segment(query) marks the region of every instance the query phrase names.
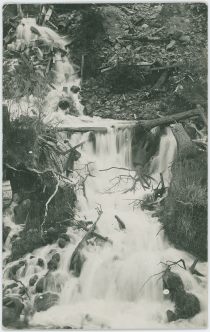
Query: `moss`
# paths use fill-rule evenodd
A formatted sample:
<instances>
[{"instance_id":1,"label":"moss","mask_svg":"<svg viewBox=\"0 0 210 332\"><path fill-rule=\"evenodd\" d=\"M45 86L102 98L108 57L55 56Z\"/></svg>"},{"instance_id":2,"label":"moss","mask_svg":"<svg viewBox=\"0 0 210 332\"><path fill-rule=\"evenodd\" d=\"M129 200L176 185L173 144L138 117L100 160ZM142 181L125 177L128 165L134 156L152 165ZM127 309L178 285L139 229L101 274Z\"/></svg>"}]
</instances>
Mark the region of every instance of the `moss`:
<instances>
[{"instance_id":1,"label":"moss","mask_svg":"<svg viewBox=\"0 0 210 332\"><path fill-rule=\"evenodd\" d=\"M203 152L198 152L197 156L194 156L194 158L177 160L173 168L173 179L166 199L159 213L159 217L164 226L165 232L171 242L178 248L183 249L203 260L207 260L207 155Z\"/></svg>"},{"instance_id":2,"label":"moss","mask_svg":"<svg viewBox=\"0 0 210 332\"><path fill-rule=\"evenodd\" d=\"M39 231L34 229L32 229L26 232L23 231L20 235L20 237L15 240L12 245L12 253L11 257L13 261L14 260L18 259L24 255L31 252L36 249L44 245L44 241L42 240L41 235Z\"/></svg>"}]
</instances>

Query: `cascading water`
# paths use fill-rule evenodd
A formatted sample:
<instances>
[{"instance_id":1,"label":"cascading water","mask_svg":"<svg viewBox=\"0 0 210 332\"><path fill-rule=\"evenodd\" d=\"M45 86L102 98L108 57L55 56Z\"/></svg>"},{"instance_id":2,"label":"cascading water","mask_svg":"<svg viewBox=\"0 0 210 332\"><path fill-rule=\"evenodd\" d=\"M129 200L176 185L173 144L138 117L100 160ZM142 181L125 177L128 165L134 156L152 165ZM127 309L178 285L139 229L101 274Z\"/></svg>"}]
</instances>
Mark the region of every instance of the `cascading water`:
<instances>
[{"instance_id":1,"label":"cascading water","mask_svg":"<svg viewBox=\"0 0 210 332\"><path fill-rule=\"evenodd\" d=\"M78 187L76 214L77 218L87 221L94 221L97 217L96 207L100 204L103 213L97 224L97 232L110 240L100 244L90 240L83 250L85 260L80 276L76 277L68 270L73 251L86 232L70 227L67 232L70 237L70 242L63 250L56 244L44 246L23 258L28 263L17 270L17 278L27 286L31 277L36 274L40 277L46 275L47 271L46 264L55 252L59 253L61 258L58 270L51 273L44 287L46 291L57 293L59 297L59 302L44 312L36 312L30 320L30 327L40 326L44 328L60 327L87 328L113 328L120 329L143 328L198 328L206 326L207 308L207 283L206 278L197 278L185 270L175 266L173 270L178 272L184 283L187 291L191 291L199 298L201 305L201 312L192 319L167 323L166 314L167 309L174 309L174 305L164 298L162 284L161 275L147 280L153 275L162 271L164 267L159 263L168 260L175 261L181 258L185 260L187 266L192 265L193 257L186 252L175 249L166 239L163 232L159 232L161 226L156 218L148 212L133 208L132 201L136 199L140 199L146 194L139 184L134 191L128 191L132 184L132 178L128 176L134 174L131 155L131 129L127 128L126 122L92 119L88 118L76 119L72 116L62 115L63 125L74 122L74 126L81 125L102 125L107 128L107 133L96 133L94 143L87 139L89 133L83 134L76 133L71 136L70 142L73 146L85 140L87 142L80 147L81 157L75 166L72 178L77 184L78 177L84 170L84 166L88 165L89 175L85 182L85 197L82 189ZM159 150L158 154L154 157L151 165L152 175L158 184L160 172L164 175L164 182L169 185L171 178L170 168L176 152L176 142L170 128L167 128L165 134L161 137ZM57 86L63 87L65 78L63 66L57 65ZM16 262L8 263L3 274L5 283L9 282L9 270ZM125 230L120 230L114 215L120 216L125 225ZM199 269L202 273L207 274L206 263L199 263ZM44 266L37 266L37 258L43 258ZM34 299L36 286L32 286L30 296ZM59 117L59 112L52 115ZM5 244L9 251L9 243ZM71 74L68 79L72 79Z\"/></svg>"},{"instance_id":2,"label":"cascading water","mask_svg":"<svg viewBox=\"0 0 210 332\"><path fill-rule=\"evenodd\" d=\"M206 284L180 268L174 268L181 276L188 291L193 291L198 297L201 302L202 312L189 321L178 321L169 325L166 321L166 310L173 307L172 303L164 299L160 276L152 279L144 285L145 281L153 274L160 272L163 268L159 263L168 260L176 261L183 257L188 267L192 264L193 258L188 254L170 246L162 231L157 235L161 226L156 218L152 218L150 213L138 209L132 210L131 200L141 198L144 194L141 188L132 193L122 193L129 185L129 181L123 182L111 189L112 184L110 180L126 173L122 168L132 168L131 159L131 129L108 129L108 134L96 134L95 146L89 141L81 147L82 159L75 164L75 169L81 169L82 165L90 163L90 172L95 177L88 177L86 183L86 199L79 190L78 195L78 216L83 220L95 220L97 215L95 209L97 203L101 205L103 213L97 225L97 232L111 240L112 244L109 242L99 245L92 243L85 247L84 252L86 259L80 276L76 279L69 270L69 263L74 249L85 233L81 231L68 230L71 240L70 244L64 249L59 249L56 244L50 245L36 250L33 254L34 258L26 257L28 265L19 269L18 277L24 284L28 284L30 278L35 273L41 276L46 274L47 268L38 268L36 264L37 257L43 258L45 262L49 260L53 253L59 252L61 256L60 267L52 276L46 285L46 291L59 292L60 297L59 304L52 307L46 311L37 313L32 317L31 326L56 327L72 326L76 328L84 327L89 328L131 328L190 327L201 327L205 325L206 309ZM156 171L165 174L164 181L168 175L166 171L176 150L176 144L168 128L167 134L162 136L160 144L159 157L164 156L164 163L160 161ZM87 134L73 134L71 140L71 144L76 144L86 139ZM116 214L125 222L126 229L121 231L114 217ZM205 272L206 266L200 263L199 269ZM117 166L118 168L105 171L99 171ZM166 143L167 139L172 143L169 147Z\"/></svg>"}]
</instances>

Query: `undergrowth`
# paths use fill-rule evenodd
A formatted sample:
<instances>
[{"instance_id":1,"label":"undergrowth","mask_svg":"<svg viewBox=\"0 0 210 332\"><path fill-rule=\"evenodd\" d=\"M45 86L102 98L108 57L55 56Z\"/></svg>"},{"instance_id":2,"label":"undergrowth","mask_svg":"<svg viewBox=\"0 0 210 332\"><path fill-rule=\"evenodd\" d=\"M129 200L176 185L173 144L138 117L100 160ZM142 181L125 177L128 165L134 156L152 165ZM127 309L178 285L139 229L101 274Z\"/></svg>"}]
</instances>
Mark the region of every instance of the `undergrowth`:
<instances>
[{"instance_id":1,"label":"undergrowth","mask_svg":"<svg viewBox=\"0 0 210 332\"><path fill-rule=\"evenodd\" d=\"M188 159L180 159L176 161L173 167L173 177L171 185L163 205L160 210L159 215L160 220L164 227L165 232L169 240L178 248L183 249L203 260L207 260L207 155L203 152L198 152L198 154L192 158Z\"/></svg>"}]
</instances>

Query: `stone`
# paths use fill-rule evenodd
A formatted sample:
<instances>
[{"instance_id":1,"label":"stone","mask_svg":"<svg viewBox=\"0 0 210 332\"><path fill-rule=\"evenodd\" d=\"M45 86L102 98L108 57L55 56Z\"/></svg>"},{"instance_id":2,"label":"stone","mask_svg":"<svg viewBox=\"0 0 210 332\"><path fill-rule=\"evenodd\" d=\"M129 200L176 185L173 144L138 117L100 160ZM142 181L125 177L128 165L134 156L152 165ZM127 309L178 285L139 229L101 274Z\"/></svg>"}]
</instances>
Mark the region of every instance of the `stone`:
<instances>
[{"instance_id":1,"label":"stone","mask_svg":"<svg viewBox=\"0 0 210 332\"><path fill-rule=\"evenodd\" d=\"M38 280L38 276L36 275L35 275L31 277L29 281L29 286L31 286L31 287L35 285L36 281Z\"/></svg>"},{"instance_id":2,"label":"stone","mask_svg":"<svg viewBox=\"0 0 210 332\"><path fill-rule=\"evenodd\" d=\"M4 287L4 291L9 290L7 289L12 289L19 286L18 285L16 282L12 282L12 283Z\"/></svg>"},{"instance_id":3,"label":"stone","mask_svg":"<svg viewBox=\"0 0 210 332\"><path fill-rule=\"evenodd\" d=\"M74 93L78 93L80 91L80 87L78 86L73 85L71 88L71 91Z\"/></svg>"},{"instance_id":4,"label":"stone","mask_svg":"<svg viewBox=\"0 0 210 332\"><path fill-rule=\"evenodd\" d=\"M171 42L166 46L166 50L168 51L172 50L175 46L176 42L175 40L171 40Z\"/></svg>"},{"instance_id":5,"label":"stone","mask_svg":"<svg viewBox=\"0 0 210 332\"><path fill-rule=\"evenodd\" d=\"M45 285L45 277L41 277L37 282L36 284L36 288L35 289L36 293L43 293Z\"/></svg>"},{"instance_id":6,"label":"stone","mask_svg":"<svg viewBox=\"0 0 210 332\"><path fill-rule=\"evenodd\" d=\"M60 255L59 253L55 253L47 264L47 266L50 271L54 271L57 270L59 263L60 259Z\"/></svg>"},{"instance_id":7,"label":"stone","mask_svg":"<svg viewBox=\"0 0 210 332\"><path fill-rule=\"evenodd\" d=\"M146 24L144 24L140 27L143 29L147 29L149 26Z\"/></svg>"},{"instance_id":8,"label":"stone","mask_svg":"<svg viewBox=\"0 0 210 332\"><path fill-rule=\"evenodd\" d=\"M62 233L61 235L60 233L60 238L64 239L66 242L70 242L70 238L68 234Z\"/></svg>"},{"instance_id":9,"label":"stone","mask_svg":"<svg viewBox=\"0 0 210 332\"><path fill-rule=\"evenodd\" d=\"M38 266L43 267L44 267L45 263L44 265L44 260L42 258L38 258L37 263Z\"/></svg>"},{"instance_id":10,"label":"stone","mask_svg":"<svg viewBox=\"0 0 210 332\"><path fill-rule=\"evenodd\" d=\"M66 246L66 242L65 239L61 238L59 238L58 241L58 245L60 248L64 248Z\"/></svg>"},{"instance_id":11,"label":"stone","mask_svg":"<svg viewBox=\"0 0 210 332\"><path fill-rule=\"evenodd\" d=\"M59 253L55 253L52 257L52 260L54 260L58 262L60 261L60 254Z\"/></svg>"},{"instance_id":12,"label":"stone","mask_svg":"<svg viewBox=\"0 0 210 332\"><path fill-rule=\"evenodd\" d=\"M181 43L187 43L185 44L190 43L191 39L190 36L186 35L182 35L179 39L179 41L183 42Z\"/></svg>"},{"instance_id":13,"label":"stone","mask_svg":"<svg viewBox=\"0 0 210 332\"><path fill-rule=\"evenodd\" d=\"M54 227L50 227L47 231L46 236L46 240L50 243L52 243L57 240L58 236L58 232L57 231Z\"/></svg>"},{"instance_id":14,"label":"stone","mask_svg":"<svg viewBox=\"0 0 210 332\"><path fill-rule=\"evenodd\" d=\"M200 312L200 303L197 297L193 294L186 292L184 288L184 285L181 278L178 274L174 273L169 270L166 270L162 277L163 281L163 287L164 289L168 289L169 291L170 300L175 303L175 310L174 312L170 310L167 311L167 317L169 322L174 321L178 319L188 319L193 317L198 313Z\"/></svg>"},{"instance_id":15,"label":"stone","mask_svg":"<svg viewBox=\"0 0 210 332\"><path fill-rule=\"evenodd\" d=\"M20 315L24 307L24 305L21 300L20 297L16 296L8 296L4 298L3 299L3 306L2 317L3 325L6 327L20 319Z\"/></svg>"},{"instance_id":16,"label":"stone","mask_svg":"<svg viewBox=\"0 0 210 332\"><path fill-rule=\"evenodd\" d=\"M44 311L45 311L51 307L57 304L59 300L59 295L55 293L47 292L44 293L40 295L36 295L34 302L34 308L37 312Z\"/></svg>"}]
</instances>

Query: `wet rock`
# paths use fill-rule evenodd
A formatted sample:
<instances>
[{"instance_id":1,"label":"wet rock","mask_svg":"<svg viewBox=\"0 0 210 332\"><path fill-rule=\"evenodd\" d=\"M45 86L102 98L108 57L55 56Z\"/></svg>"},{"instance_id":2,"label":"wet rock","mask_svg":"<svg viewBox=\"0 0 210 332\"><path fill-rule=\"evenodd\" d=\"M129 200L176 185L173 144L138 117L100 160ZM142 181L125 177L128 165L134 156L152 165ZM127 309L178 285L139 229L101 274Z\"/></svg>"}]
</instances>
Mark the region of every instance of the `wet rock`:
<instances>
[{"instance_id":1,"label":"wet rock","mask_svg":"<svg viewBox=\"0 0 210 332\"><path fill-rule=\"evenodd\" d=\"M19 269L26 264L26 261L20 261L16 264L15 264L10 268L9 273L9 277L12 278L14 277Z\"/></svg>"},{"instance_id":2,"label":"wet rock","mask_svg":"<svg viewBox=\"0 0 210 332\"><path fill-rule=\"evenodd\" d=\"M60 262L60 254L59 253L55 253L52 257L52 260L54 260L58 262Z\"/></svg>"},{"instance_id":3,"label":"wet rock","mask_svg":"<svg viewBox=\"0 0 210 332\"><path fill-rule=\"evenodd\" d=\"M80 87L72 85L74 86L71 87L71 91L74 93L78 93L80 91Z\"/></svg>"},{"instance_id":4,"label":"wet rock","mask_svg":"<svg viewBox=\"0 0 210 332\"><path fill-rule=\"evenodd\" d=\"M83 253L80 250L78 251L72 255L70 263L69 270L72 271L75 276L78 277L80 276L83 265L86 259Z\"/></svg>"},{"instance_id":5,"label":"wet rock","mask_svg":"<svg viewBox=\"0 0 210 332\"><path fill-rule=\"evenodd\" d=\"M60 238L64 239L66 242L70 242L70 238L68 234L62 233L61 235L60 233Z\"/></svg>"},{"instance_id":6,"label":"wet rock","mask_svg":"<svg viewBox=\"0 0 210 332\"><path fill-rule=\"evenodd\" d=\"M49 292L47 292L36 296L34 302L34 308L37 312L44 311L45 311L51 307L57 304L59 300L59 295Z\"/></svg>"},{"instance_id":7,"label":"wet rock","mask_svg":"<svg viewBox=\"0 0 210 332\"><path fill-rule=\"evenodd\" d=\"M36 284L36 289L35 287L36 293L43 293L45 289L46 281L45 283L46 277L44 276L40 278Z\"/></svg>"},{"instance_id":8,"label":"wet rock","mask_svg":"<svg viewBox=\"0 0 210 332\"><path fill-rule=\"evenodd\" d=\"M55 253L47 264L47 266L50 271L54 271L57 270L59 263L60 259L60 255L59 253Z\"/></svg>"},{"instance_id":9,"label":"wet rock","mask_svg":"<svg viewBox=\"0 0 210 332\"><path fill-rule=\"evenodd\" d=\"M45 263L44 265L44 260L42 258L38 258L37 265L41 267L44 267Z\"/></svg>"},{"instance_id":10,"label":"wet rock","mask_svg":"<svg viewBox=\"0 0 210 332\"><path fill-rule=\"evenodd\" d=\"M21 296L25 295L27 291L25 287L20 287L19 290L19 292L18 292Z\"/></svg>"},{"instance_id":11,"label":"wet rock","mask_svg":"<svg viewBox=\"0 0 210 332\"><path fill-rule=\"evenodd\" d=\"M2 320L5 327L19 320L20 316L21 313L24 307L24 306L22 302L19 297L12 296L8 296L3 299L3 301Z\"/></svg>"},{"instance_id":12,"label":"wet rock","mask_svg":"<svg viewBox=\"0 0 210 332\"><path fill-rule=\"evenodd\" d=\"M4 291L9 290L7 289L12 289L19 286L18 285L16 282L12 282L12 283L4 287Z\"/></svg>"},{"instance_id":13,"label":"wet rock","mask_svg":"<svg viewBox=\"0 0 210 332\"><path fill-rule=\"evenodd\" d=\"M58 241L58 245L60 248L64 248L66 246L66 242L64 238L59 238Z\"/></svg>"},{"instance_id":14,"label":"wet rock","mask_svg":"<svg viewBox=\"0 0 210 332\"><path fill-rule=\"evenodd\" d=\"M45 237L47 242L51 244L52 243L57 240L58 236L58 232L57 231L54 227L50 227L47 231L46 235Z\"/></svg>"},{"instance_id":15,"label":"wet rock","mask_svg":"<svg viewBox=\"0 0 210 332\"><path fill-rule=\"evenodd\" d=\"M167 311L167 317L169 322L174 321L178 319L188 319L193 317L200 312L200 303L197 297L193 294L186 292L184 288L184 285L181 278L178 274L174 273L169 270L167 270L163 275L163 287L168 289L169 290L169 294L171 301L175 303L175 312L174 312L170 310Z\"/></svg>"},{"instance_id":16,"label":"wet rock","mask_svg":"<svg viewBox=\"0 0 210 332\"><path fill-rule=\"evenodd\" d=\"M29 281L29 286L31 286L31 287L35 285L36 281L38 280L38 276L36 275L35 275L31 277Z\"/></svg>"}]
</instances>

